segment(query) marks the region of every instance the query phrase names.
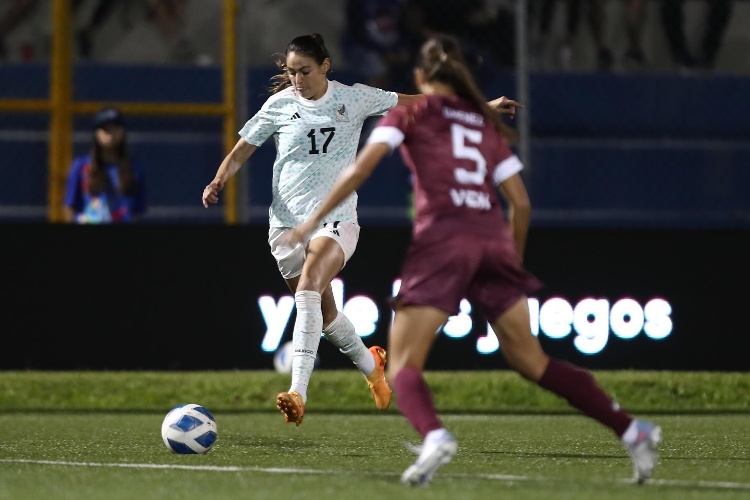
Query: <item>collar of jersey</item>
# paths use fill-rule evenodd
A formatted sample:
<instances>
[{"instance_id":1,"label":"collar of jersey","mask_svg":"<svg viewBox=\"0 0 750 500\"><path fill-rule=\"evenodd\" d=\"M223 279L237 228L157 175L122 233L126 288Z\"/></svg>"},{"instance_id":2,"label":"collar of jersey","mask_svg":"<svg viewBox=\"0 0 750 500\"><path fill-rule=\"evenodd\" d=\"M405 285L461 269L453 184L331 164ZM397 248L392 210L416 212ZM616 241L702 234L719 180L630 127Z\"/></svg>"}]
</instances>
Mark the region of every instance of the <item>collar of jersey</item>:
<instances>
[{"instance_id":1,"label":"collar of jersey","mask_svg":"<svg viewBox=\"0 0 750 500\"><path fill-rule=\"evenodd\" d=\"M319 107L323 105L330 97L333 93L334 81L328 80L328 84L327 89L325 94L320 98L316 100L310 100L298 95L295 96L298 101L305 107Z\"/></svg>"}]
</instances>

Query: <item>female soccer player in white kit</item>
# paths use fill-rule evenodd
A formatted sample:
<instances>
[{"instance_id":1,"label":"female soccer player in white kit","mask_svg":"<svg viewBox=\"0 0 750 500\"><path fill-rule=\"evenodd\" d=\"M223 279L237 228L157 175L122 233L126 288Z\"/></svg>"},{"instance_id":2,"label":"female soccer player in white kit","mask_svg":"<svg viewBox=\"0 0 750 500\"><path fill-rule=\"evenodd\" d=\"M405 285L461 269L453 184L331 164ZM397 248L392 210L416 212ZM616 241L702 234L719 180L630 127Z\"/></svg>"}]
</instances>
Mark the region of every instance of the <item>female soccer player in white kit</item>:
<instances>
[{"instance_id":1,"label":"female soccer player in white kit","mask_svg":"<svg viewBox=\"0 0 750 500\"><path fill-rule=\"evenodd\" d=\"M293 332L292 378L289 390L278 395L277 407L284 414L287 423L301 424L304 416L308 385L313 369L321 333L351 359L365 376L377 407L382 410L388 409L392 392L384 376L386 351L378 346L366 347L347 317L337 310L330 284L354 253L360 230L356 213L357 195L353 193L331 213L300 247L291 248L278 244L286 231L306 220L329 192L338 176L355 158L364 121L369 117L384 114L398 104L410 104L423 96L399 94L360 84L349 86L326 78L332 62L320 34L298 36L287 45L285 62L279 65L283 72L274 78L273 94L239 132L241 138L219 167L214 179L204 190L202 199L204 206L218 202L218 193L256 149L270 137L274 137L277 153L273 168L273 198L269 213L269 244L282 276L295 295L297 314ZM515 103L503 97L489 103L496 110L506 109Z\"/></svg>"}]
</instances>

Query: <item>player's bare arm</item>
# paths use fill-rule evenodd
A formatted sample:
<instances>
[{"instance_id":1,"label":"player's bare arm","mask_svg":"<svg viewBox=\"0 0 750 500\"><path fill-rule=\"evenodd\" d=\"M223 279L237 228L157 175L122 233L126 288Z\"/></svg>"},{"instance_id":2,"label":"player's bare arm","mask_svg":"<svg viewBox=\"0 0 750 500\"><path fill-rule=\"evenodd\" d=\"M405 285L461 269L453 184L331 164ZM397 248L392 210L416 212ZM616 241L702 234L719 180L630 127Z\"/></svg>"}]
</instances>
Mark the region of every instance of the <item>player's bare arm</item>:
<instances>
[{"instance_id":1,"label":"player's bare arm","mask_svg":"<svg viewBox=\"0 0 750 500\"><path fill-rule=\"evenodd\" d=\"M223 188L229 178L236 174L245 162L256 150L257 146L250 144L243 139L240 139L229 154L225 158L222 162L213 180L205 187L202 197L202 202L205 207L218 202L218 194Z\"/></svg>"},{"instance_id":2,"label":"player's bare arm","mask_svg":"<svg viewBox=\"0 0 750 500\"><path fill-rule=\"evenodd\" d=\"M531 206L527 191L520 174L516 173L504 181L498 186L503 196L506 200L508 204L508 222L513 235L518 253L522 261L525 247L530 220Z\"/></svg>"},{"instance_id":3,"label":"player's bare arm","mask_svg":"<svg viewBox=\"0 0 750 500\"><path fill-rule=\"evenodd\" d=\"M364 183L370 176L378 164L389 152L389 146L385 143L367 143L357 157L356 162L345 169L339 177L331 190L321 204L309 219L292 229L284 236L283 243L287 246L294 247L304 242L309 234L322 222L323 218Z\"/></svg>"},{"instance_id":4,"label":"player's bare arm","mask_svg":"<svg viewBox=\"0 0 750 500\"><path fill-rule=\"evenodd\" d=\"M424 94L405 94L397 93L398 99L397 105L405 106L409 106L415 103L424 98Z\"/></svg>"},{"instance_id":5,"label":"player's bare arm","mask_svg":"<svg viewBox=\"0 0 750 500\"><path fill-rule=\"evenodd\" d=\"M487 103L492 109L502 114L508 115L511 119L514 118L516 112L516 108L524 108L525 106L519 102L504 96L502 96ZM418 101L424 97L424 94L402 94L398 94L398 105L404 105L408 106Z\"/></svg>"}]
</instances>

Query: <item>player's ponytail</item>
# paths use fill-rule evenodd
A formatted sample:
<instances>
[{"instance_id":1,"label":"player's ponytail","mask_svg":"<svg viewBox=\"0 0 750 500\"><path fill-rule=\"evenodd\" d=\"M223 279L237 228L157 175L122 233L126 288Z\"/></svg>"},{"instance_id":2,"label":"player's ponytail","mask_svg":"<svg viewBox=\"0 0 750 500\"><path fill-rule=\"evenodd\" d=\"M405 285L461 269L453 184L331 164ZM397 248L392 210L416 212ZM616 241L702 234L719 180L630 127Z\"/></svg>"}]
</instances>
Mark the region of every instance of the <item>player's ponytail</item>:
<instances>
[{"instance_id":1,"label":"player's ponytail","mask_svg":"<svg viewBox=\"0 0 750 500\"><path fill-rule=\"evenodd\" d=\"M492 123L497 131L502 133L503 124L499 114L490 108L485 97L477 85L474 79L466 66L457 40L449 35L436 35L427 40L421 47L418 67L422 69L426 82L437 81L451 85L458 95L472 102L479 108L486 119Z\"/></svg>"},{"instance_id":2,"label":"player's ponytail","mask_svg":"<svg viewBox=\"0 0 750 500\"><path fill-rule=\"evenodd\" d=\"M269 90L272 95L290 86L291 82L287 73L286 62L286 57L291 51L312 58L321 66L326 59L331 60L330 55L323 38L318 32L312 34L299 36L293 39L287 46L284 54L277 54L277 59L276 64L281 73L276 75L271 78L271 86Z\"/></svg>"}]
</instances>

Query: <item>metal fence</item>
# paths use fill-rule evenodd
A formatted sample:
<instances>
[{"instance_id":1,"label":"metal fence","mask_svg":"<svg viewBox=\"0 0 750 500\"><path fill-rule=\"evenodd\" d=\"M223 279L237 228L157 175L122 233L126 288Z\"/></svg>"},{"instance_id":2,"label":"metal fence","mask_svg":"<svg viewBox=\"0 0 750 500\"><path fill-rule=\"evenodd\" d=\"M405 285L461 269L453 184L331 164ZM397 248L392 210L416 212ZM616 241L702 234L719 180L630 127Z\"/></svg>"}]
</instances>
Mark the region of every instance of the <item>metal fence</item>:
<instances>
[{"instance_id":1,"label":"metal fence","mask_svg":"<svg viewBox=\"0 0 750 500\"><path fill-rule=\"evenodd\" d=\"M87 120L100 105L117 104L126 113L130 145L148 166L148 223L265 223L270 199L270 164L275 156L272 143L261 147L229 190L220 210L203 210L198 195L237 138L236 131L263 103L275 56L296 35L318 32L324 35L333 59L331 78L347 83L361 82L412 93L410 57L421 40L435 30L459 35L474 73L487 96L510 95L528 106L511 125L520 132L516 149L526 162L525 176L535 209L532 224L546 225L750 227L750 117L742 111L750 108L750 2L717 0L329 0L322 6L303 0L207 0L167 1L103 0L110 10L97 15L98 0L39 0L13 23L13 1L0 5L0 102L0 221L59 221L64 180L73 156L87 152L91 131ZM395 168L382 170L360 193L360 216L364 223L407 224L410 200L407 175Z\"/></svg>"}]
</instances>

